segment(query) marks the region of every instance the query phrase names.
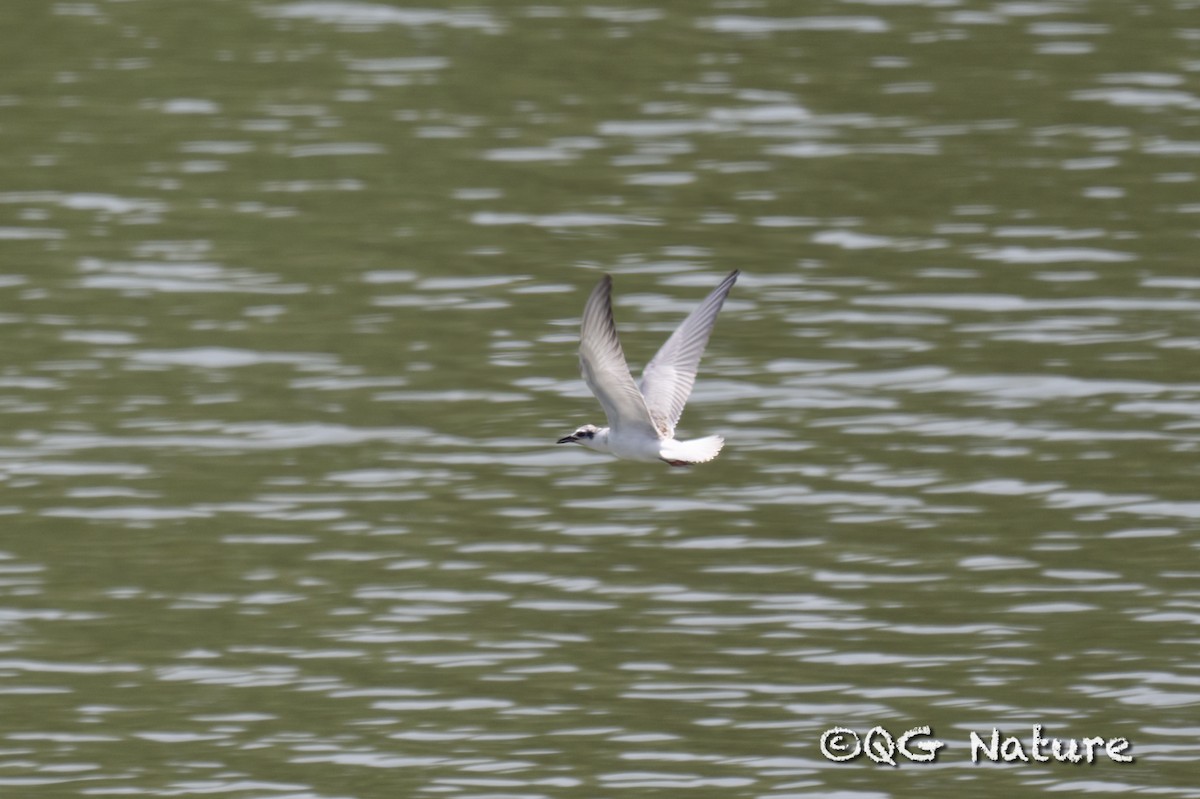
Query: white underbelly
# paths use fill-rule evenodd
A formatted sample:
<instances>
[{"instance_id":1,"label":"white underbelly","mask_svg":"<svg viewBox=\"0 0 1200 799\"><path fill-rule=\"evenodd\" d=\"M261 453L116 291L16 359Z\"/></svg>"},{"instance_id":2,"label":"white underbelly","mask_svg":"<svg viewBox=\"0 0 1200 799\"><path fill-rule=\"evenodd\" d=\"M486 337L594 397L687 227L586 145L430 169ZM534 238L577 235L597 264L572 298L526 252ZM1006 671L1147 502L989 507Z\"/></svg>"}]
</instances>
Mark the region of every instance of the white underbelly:
<instances>
[{"instance_id":1,"label":"white underbelly","mask_svg":"<svg viewBox=\"0 0 1200 799\"><path fill-rule=\"evenodd\" d=\"M610 436L609 445L611 453L620 458L637 461L652 462L660 460L662 443L660 439L643 436L624 436Z\"/></svg>"}]
</instances>

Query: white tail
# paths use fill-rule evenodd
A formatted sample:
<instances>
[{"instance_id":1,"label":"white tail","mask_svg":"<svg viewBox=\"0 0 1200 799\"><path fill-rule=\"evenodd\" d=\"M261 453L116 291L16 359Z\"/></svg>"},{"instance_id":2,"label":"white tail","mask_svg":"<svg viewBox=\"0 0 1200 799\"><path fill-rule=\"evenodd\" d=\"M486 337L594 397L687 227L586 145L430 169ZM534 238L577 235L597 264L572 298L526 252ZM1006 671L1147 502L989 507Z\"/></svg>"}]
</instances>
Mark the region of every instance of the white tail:
<instances>
[{"instance_id":1,"label":"white tail","mask_svg":"<svg viewBox=\"0 0 1200 799\"><path fill-rule=\"evenodd\" d=\"M663 446L660 453L662 459L670 463L678 462L687 464L708 462L714 459L722 449L725 440L720 436L715 435L687 441L677 441L673 440Z\"/></svg>"}]
</instances>

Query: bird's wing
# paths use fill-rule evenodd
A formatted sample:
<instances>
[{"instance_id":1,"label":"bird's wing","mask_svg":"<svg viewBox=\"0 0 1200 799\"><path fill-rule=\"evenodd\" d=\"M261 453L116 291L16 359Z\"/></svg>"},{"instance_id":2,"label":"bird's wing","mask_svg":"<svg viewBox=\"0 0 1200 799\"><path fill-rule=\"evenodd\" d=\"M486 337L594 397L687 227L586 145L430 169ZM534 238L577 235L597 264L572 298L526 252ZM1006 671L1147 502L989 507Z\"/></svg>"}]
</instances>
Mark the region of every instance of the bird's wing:
<instances>
[{"instance_id":1,"label":"bird's wing","mask_svg":"<svg viewBox=\"0 0 1200 799\"><path fill-rule=\"evenodd\" d=\"M683 322L663 345L644 370L641 385L641 392L651 416L660 431L665 431L665 437L670 438L692 391L700 362L717 317L728 294L741 272L736 270L727 276Z\"/></svg>"},{"instance_id":2,"label":"bird's wing","mask_svg":"<svg viewBox=\"0 0 1200 799\"><path fill-rule=\"evenodd\" d=\"M652 420L644 399L629 371L617 333L613 317L611 301L612 279L606 274L591 292L584 309L581 331L580 360L582 375L589 388L602 405L612 431L640 432L658 438L659 432Z\"/></svg>"}]
</instances>

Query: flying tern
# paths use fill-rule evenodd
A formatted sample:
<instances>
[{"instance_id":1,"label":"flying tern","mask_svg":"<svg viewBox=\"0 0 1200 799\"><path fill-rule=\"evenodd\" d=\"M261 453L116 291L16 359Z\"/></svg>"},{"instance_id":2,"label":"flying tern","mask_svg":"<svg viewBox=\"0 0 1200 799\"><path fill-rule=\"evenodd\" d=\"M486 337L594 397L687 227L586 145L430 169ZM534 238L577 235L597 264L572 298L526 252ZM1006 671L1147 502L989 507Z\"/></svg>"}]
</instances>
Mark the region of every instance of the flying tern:
<instances>
[{"instance_id":1,"label":"flying tern","mask_svg":"<svg viewBox=\"0 0 1200 799\"><path fill-rule=\"evenodd\" d=\"M580 358L582 377L605 411L609 427L587 424L558 440L557 444L576 443L586 448L625 459L648 462L664 461L672 466L684 466L711 461L719 454L725 439L716 435L681 442L674 437L676 426L691 393L702 356L719 313L740 272L735 270L683 321L645 368L640 385L636 384L627 365L614 322L612 307L612 277L604 275L591 293L584 308L581 331Z\"/></svg>"}]
</instances>

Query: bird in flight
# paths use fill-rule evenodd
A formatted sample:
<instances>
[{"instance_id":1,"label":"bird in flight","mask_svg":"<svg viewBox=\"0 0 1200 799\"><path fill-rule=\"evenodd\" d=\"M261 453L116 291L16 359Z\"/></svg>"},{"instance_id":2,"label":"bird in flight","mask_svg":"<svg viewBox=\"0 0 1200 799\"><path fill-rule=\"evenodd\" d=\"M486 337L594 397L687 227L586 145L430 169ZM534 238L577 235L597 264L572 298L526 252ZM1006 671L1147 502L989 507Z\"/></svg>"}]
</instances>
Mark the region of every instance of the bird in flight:
<instances>
[{"instance_id":1,"label":"bird in flight","mask_svg":"<svg viewBox=\"0 0 1200 799\"><path fill-rule=\"evenodd\" d=\"M662 460L672 466L684 466L711 461L719 454L725 439L716 435L681 442L674 437L676 426L691 393L701 359L720 310L741 271L735 270L682 322L645 368L640 385L635 383L626 362L614 322L612 307L612 278L605 274L590 294L583 311L579 360L583 379L604 410L609 426L601 428L587 423L556 443L577 443L586 448L625 459L648 462Z\"/></svg>"}]
</instances>

